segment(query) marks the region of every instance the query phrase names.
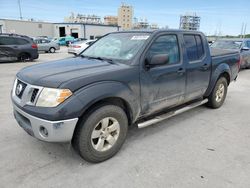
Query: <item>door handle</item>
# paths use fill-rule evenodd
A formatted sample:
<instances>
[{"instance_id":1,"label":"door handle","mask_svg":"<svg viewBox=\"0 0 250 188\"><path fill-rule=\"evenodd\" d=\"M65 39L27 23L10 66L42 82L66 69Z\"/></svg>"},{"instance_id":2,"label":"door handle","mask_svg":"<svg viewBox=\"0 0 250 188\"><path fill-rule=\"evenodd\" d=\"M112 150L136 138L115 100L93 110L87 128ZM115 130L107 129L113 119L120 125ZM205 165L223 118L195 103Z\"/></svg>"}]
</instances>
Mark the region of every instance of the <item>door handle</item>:
<instances>
[{"instance_id":1,"label":"door handle","mask_svg":"<svg viewBox=\"0 0 250 188\"><path fill-rule=\"evenodd\" d=\"M185 73L185 70L183 68L179 68L177 72L177 74L181 75Z\"/></svg>"},{"instance_id":2,"label":"door handle","mask_svg":"<svg viewBox=\"0 0 250 188\"><path fill-rule=\"evenodd\" d=\"M209 66L208 64L204 64L201 68L203 70L207 70Z\"/></svg>"}]
</instances>

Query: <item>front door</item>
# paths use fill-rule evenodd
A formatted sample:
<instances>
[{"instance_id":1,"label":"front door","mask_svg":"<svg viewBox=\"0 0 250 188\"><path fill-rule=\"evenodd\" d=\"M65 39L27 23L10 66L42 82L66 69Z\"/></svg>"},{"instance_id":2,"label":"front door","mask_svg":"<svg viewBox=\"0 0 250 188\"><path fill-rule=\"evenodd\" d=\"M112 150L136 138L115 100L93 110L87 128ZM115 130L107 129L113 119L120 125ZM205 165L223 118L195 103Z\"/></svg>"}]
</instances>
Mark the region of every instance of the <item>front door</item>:
<instances>
[{"instance_id":1,"label":"front door","mask_svg":"<svg viewBox=\"0 0 250 188\"><path fill-rule=\"evenodd\" d=\"M186 76L185 67L182 60L182 55L178 41L178 36L174 34L162 34L156 37L144 55L143 60L142 58L143 64L142 69L140 77L141 87L141 96L142 114L149 114L160 110L168 107L177 105L183 100L185 92L185 86ZM145 68L145 66L152 57L160 54L164 54L168 55L168 62L165 64L148 68Z\"/></svg>"}]
</instances>

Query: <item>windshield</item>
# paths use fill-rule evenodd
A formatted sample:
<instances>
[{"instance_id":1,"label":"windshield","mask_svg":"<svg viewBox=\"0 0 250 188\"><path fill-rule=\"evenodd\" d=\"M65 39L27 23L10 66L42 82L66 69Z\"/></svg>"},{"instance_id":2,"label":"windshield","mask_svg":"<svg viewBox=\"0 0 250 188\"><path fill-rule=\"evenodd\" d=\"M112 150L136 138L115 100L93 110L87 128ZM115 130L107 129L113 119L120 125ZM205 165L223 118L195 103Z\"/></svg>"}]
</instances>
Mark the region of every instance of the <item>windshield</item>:
<instances>
[{"instance_id":1,"label":"windshield","mask_svg":"<svg viewBox=\"0 0 250 188\"><path fill-rule=\"evenodd\" d=\"M110 59L125 60L129 60L133 58L145 42L149 37L150 33L112 33L100 39L84 51L83 51L81 55L84 56L103 58Z\"/></svg>"},{"instance_id":2,"label":"windshield","mask_svg":"<svg viewBox=\"0 0 250 188\"><path fill-rule=\"evenodd\" d=\"M216 41L210 46L213 48L228 49L240 49L241 45L242 45L242 41Z\"/></svg>"}]
</instances>

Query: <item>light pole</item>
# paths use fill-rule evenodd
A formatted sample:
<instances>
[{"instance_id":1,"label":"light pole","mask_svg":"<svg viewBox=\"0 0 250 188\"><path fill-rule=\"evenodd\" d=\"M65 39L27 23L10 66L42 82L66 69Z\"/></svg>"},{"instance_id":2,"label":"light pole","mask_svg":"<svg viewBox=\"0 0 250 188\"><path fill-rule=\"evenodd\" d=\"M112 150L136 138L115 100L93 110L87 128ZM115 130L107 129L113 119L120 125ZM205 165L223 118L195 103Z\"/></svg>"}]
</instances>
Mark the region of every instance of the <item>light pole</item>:
<instances>
[{"instance_id":1,"label":"light pole","mask_svg":"<svg viewBox=\"0 0 250 188\"><path fill-rule=\"evenodd\" d=\"M20 15L20 20L24 19L23 18L22 16L21 5L20 0L18 0L19 11Z\"/></svg>"}]
</instances>

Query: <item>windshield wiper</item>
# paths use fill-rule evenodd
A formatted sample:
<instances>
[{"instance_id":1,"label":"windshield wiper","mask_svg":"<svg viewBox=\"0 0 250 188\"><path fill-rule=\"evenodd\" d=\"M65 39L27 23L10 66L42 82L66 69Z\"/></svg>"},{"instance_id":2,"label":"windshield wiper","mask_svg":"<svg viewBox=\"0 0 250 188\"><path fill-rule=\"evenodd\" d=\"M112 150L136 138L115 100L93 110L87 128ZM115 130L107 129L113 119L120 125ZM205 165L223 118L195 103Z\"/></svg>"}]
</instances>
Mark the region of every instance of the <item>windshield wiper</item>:
<instances>
[{"instance_id":1,"label":"windshield wiper","mask_svg":"<svg viewBox=\"0 0 250 188\"><path fill-rule=\"evenodd\" d=\"M82 57L90 59L98 59L96 60L106 61L110 63L113 63L113 60L111 59L106 58L102 57L97 57L87 56L81 55Z\"/></svg>"},{"instance_id":2,"label":"windshield wiper","mask_svg":"<svg viewBox=\"0 0 250 188\"><path fill-rule=\"evenodd\" d=\"M89 56L81 55L80 56L83 58L89 58ZM78 56L79 56L80 55L78 55Z\"/></svg>"}]
</instances>

